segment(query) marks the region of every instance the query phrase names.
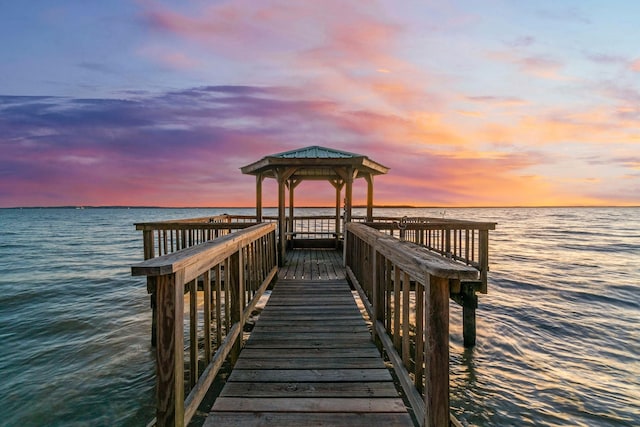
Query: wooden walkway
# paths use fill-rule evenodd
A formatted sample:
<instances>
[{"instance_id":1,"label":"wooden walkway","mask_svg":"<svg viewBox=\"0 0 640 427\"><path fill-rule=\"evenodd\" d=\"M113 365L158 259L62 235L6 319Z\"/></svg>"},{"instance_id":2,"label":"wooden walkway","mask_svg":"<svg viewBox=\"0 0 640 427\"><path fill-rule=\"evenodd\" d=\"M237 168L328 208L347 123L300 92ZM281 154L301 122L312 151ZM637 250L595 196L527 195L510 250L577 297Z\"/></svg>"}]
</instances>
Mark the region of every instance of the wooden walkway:
<instances>
[{"instance_id":1,"label":"wooden walkway","mask_svg":"<svg viewBox=\"0 0 640 427\"><path fill-rule=\"evenodd\" d=\"M343 266L342 252L331 249L298 249L287 252L287 257L285 261L285 265L278 270L278 278L281 280L337 280L346 278L346 272Z\"/></svg>"},{"instance_id":2,"label":"wooden walkway","mask_svg":"<svg viewBox=\"0 0 640 427\"><path fill-rule=\"evenodd\" d=\"M375 345L346 280L339 252L318 250L290 251L287 265L281 270L271 296L220 395L216 400L204 426L223 426L414 426L411 418Z\"/></svg>"}]
</instances>

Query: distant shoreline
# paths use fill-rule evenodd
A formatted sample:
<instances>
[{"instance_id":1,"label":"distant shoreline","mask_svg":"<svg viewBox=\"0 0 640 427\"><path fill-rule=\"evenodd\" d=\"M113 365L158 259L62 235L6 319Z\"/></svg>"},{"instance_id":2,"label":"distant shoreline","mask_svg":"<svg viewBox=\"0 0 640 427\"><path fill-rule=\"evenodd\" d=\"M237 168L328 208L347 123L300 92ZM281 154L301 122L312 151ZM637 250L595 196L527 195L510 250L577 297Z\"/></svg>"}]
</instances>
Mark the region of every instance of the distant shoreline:
<instances>
[{"instance_id":1,"label":"distant shoreline","mask_svg":"<svg viewBox=\"0 0 640 427\"><path fill-rule=\"evenodd\" d=\"M373 208L388 209L489 209L512 208L534 208L538 209L549 208L639 208L640 205L543 205L537 206L533 205L529 206L508 205L502 206L454 206L432 205L423 206L409 205L374 205ZM16 210L25 209L123 209L255 209L255 206L171 206L132 206L106 205L102 206L72 205L67 206L28 206L0 207L0 209L12 209ZM296 206L295 209L334 209L336 206ZM367 205L354 205L353 209L364 209ZM263 206L263 209L277 209L277 206Z\"/></svg>"}]
</instances>

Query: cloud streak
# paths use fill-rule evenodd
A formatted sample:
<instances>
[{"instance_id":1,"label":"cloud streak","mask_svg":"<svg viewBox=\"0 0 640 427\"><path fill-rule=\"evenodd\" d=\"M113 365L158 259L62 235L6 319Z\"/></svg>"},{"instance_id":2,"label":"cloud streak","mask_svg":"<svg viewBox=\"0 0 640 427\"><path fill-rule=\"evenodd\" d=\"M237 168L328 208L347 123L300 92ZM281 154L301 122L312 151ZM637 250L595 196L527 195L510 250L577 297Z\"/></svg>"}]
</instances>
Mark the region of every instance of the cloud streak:
<instances>
[{"instance_id":1,"label":"cloud streak","mask_svg":"<svg viewBox=\"0 0 640 427\"><path fill-rule=\"evenodd\" d=\"M184 206L252 206L254 181L239 172L238 168L269 154L308 145L325 145L362 153L391 167L390 175L377 179L378 203L408 203L428 205L525 204L532 200L553 202L552 187L541 178L532 178L525 170L550 162L544 154L535 152L487 155L478 152L455 150L456 138L463 140L466 135L450 136L455 133L445 125L421 127L419 121L363 111L349 111L332 102L302 98L298 89L281 87L209 86L116 100L57 98L0 97L0 146L4 152L0 173L11 180L1 180L0 196L3 206L93 204ZM299 200L311 204L330 204L332 200L320 200L302 196ZM428 148L441 145L439 151Z\"/></svg>"},{"instance_id":2,"label":"cloud streak","mask_svg":"<svg viewBox=\"0 0 640 427\"><path fill-rule=\"evenodd\" d=\"M214 2L139 2L137 18L124 19L135 30L130 45L117 46L117 62L90 54L69 57L81 95L51 96L0 96L0 206L79 204L159 205L168 206L253 205L253 179L241 175L238 168L268 154L315 144L362 153L392 168L389 175L376 180L377 203L468 205L613 204L640 202L625 189L637 187L637 162L618 160L633 158L640 141L640 96L634 82L640 69L636 52L576 40L570 47L560 35L568 30L591 34L598 21L590 20L590 11L553 5L520 6L502 10L505 18L513 16L518 26L505 26L495 9L452 6L431 2L414 2L401 9L386 1L345 2L337 0L314 2L226 0ZM332 204L332 193L324 200L315 191L299 193L297 199L306 204ZM120 82L99 92L100 82ZM0 70L0 81L17 73ZM21 61L4 61L10 68Z\"/></svg>"}]
</instances>

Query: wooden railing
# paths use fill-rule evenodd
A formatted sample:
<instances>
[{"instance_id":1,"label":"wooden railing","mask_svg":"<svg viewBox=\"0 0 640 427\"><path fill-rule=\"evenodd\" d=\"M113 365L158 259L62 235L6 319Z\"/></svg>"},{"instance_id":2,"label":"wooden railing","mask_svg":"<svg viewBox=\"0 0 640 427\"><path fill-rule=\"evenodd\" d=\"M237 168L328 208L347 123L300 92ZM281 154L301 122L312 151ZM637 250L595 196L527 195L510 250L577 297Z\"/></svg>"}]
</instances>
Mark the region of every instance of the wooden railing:
<instances>
[{"instance_id":1,"label":"wooden railing","mask_svg":"<svg viewBox=\"0 0 640 427\"><path fill-rule=\"evenodd\" d=\"M477 280L479 274L476 269L433 253L418 245L388 235L362 224L348 223L346 231L346 267L350 279L358 291L372 322L373 333L385 350L391 362L420 425L432 427L449 425L454 420L450 417L449 402L449 303L450 287L458 285L463 280Z\"/></svg>"},{"instance_id":2,"label":"wooden railing","mask_svg":"<svg viewBox=\"0 0 640 427\"><path fill-rule=\"evenodd\" d=\"M495 230L496 223L425 217L381 217L374 217L372 222L367 222L369 226L404 240L413 242L441 255L474 267L479 271L480 292L486 295L489 266L489 230ZM136 230L143 230L144 256L147 259L171 253L251 226L256 223L256 217L249 215L230 215L225 214L217 216L136 224ZM337 224L334 215L316 215L314 216L295 216L292 221L287 216L285 233L288 239L342 239L340 220ZM277 222L277 217L265 216L263 222ZM366 217L353 217L353 222L365 222Z\"/></svg>"},{"instance_id":3,"label":"wooden railing","mask_svg":"<svg viewBox=\"0 0 640 427\"><path fill-rule=\"evenodd\" d=\"M252 225L252 221L244 221L242 217L234 217L225 214L216 216L143 223L135 223L136 229L143 231L144 258L148 259L178 251L227 234L233 231L246 228ZM255 225L255 216L253 223Z\"/></svg>"},{"instance_id":4,"label":"wooden railing","mask_svg":"<svg viewBox=\"0 0 640 427\"><path fill-rule=\"evenodd\" d=\"M293 219L293 226L290 225L286 233L296 236L313 239L316 238L336 238L339 232L340 226L336 227L336 216L323 216L317 215L315 216L295 216Z\"/></svg>"},{"instance_id":5,"label":"wooden railing","mask_svg":"<svg viewBox=\"0 0 640 427\"><path fill-rule=\"evenodd\" d=\"M132 266L132 274L146 276L153 286L156 304L157 334L156 382L157 392L156 425L161 426L182 426L188 424L227 356L234 362L240 350L243 326L258 300L277 272L275 224L259 224L230 234L165 255L150 259ZM201 309L203 320L202 336L198 336L198 313ZM189 317L185 319L185 291L189 294ZM198 303L198 281L202 282L202 310ZM188 363L184 363L185 340L188 344ZM189 375L185 383L185 370Z\"/></svg>"},{"instance_id":6,"label":"wooden railing","mask_svg":"<svg viewBox=\"0 0 640 427\"><path fill-rule=\"evenodd\" d=\"M480 292L486 294L489 265L489 230L494 230L497 224L489 222L464 221L460 220L422 217L404 217L402 218L376 218L374 222L366 223L371 227L385 232L391 235L397 235L400 239L415 243L439 254L473 267L479 271Z\"/></svg>"}]
</instances>

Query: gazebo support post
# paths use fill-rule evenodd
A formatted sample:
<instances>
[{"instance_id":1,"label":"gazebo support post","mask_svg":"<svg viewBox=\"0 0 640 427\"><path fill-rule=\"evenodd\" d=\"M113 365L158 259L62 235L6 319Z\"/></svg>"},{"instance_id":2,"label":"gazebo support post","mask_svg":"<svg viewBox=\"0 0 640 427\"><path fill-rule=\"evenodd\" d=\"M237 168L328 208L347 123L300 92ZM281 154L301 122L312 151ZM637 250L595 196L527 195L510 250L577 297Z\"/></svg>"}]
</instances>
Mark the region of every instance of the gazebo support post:
<instances>
[{"instance_id":1,"label":"gazebo support post","mask_svg":"<svg viewBox=\"0 0 640 427\"><path fill-rule=\"evenodd\" d=\"M367 199L366 222L372 222L373 220L373 174L367 174L364 176L367 183Z\"/></svg>"},{"instance_id":2,"label":"gazebo support post","mask_svg":"<svg viewBox=\"0 0 640 427\"><path fill-rule=\"evenodd\" d=\"M286 254L286 222L285 199L286 195L285 189L287 180L291 177L296 170L296 168L291 167L289 168L276 168L275 173L278 184L278 232L279 236L278 243L278 253L279 257L278 262L279 266L283 265Z\"/></svg>"},{"instance_id":3,"label":"gazebo support post","mask_svg":"<svg viewBox=\"0 0 640 427\"><path fill-rule=\"evenodd\" d=\"M338 243L340 239L341 227L341 211L340 213L341 205L341 193L344 186L344 181L341 179L335 179L329 181L336 190L335 209L335 223L336 243L336 247L338 247Z\"/></svg>"},{"instance_id":4,"label":"gazebo support post","mask_svg":"<svg viewBox=\"0 0 640 427\"><path fill-rule=\"evenodd\" d=\"M257 174L256 177L256 222L262 222L262 183L265 177L261 174Z\"/></svg>"},{"instance_id":5,"label":"gazebo support post","mask_svg":"<svg viewBox=\"0 0 640 427\"><path fill-rule=\"evenodd\" d=\"M287 186L289 190L289 216L287 232L292 233L295 231L294 228L294 191L296 187L300 184L301 180L295 180L291 178L287 180Z\"/></svg>"},{"instance_id":6,"label":"gazebo support post","mask_svg":"<svg viewBox=\"0 0 640 427\"><path fill-rule=\"evenodd\" d=\"M354 167L348 167L346 177L345 203L345 223L351 222L352 212L352 195L353 191L354 171Z\"/></svg>"}]
</instances>

